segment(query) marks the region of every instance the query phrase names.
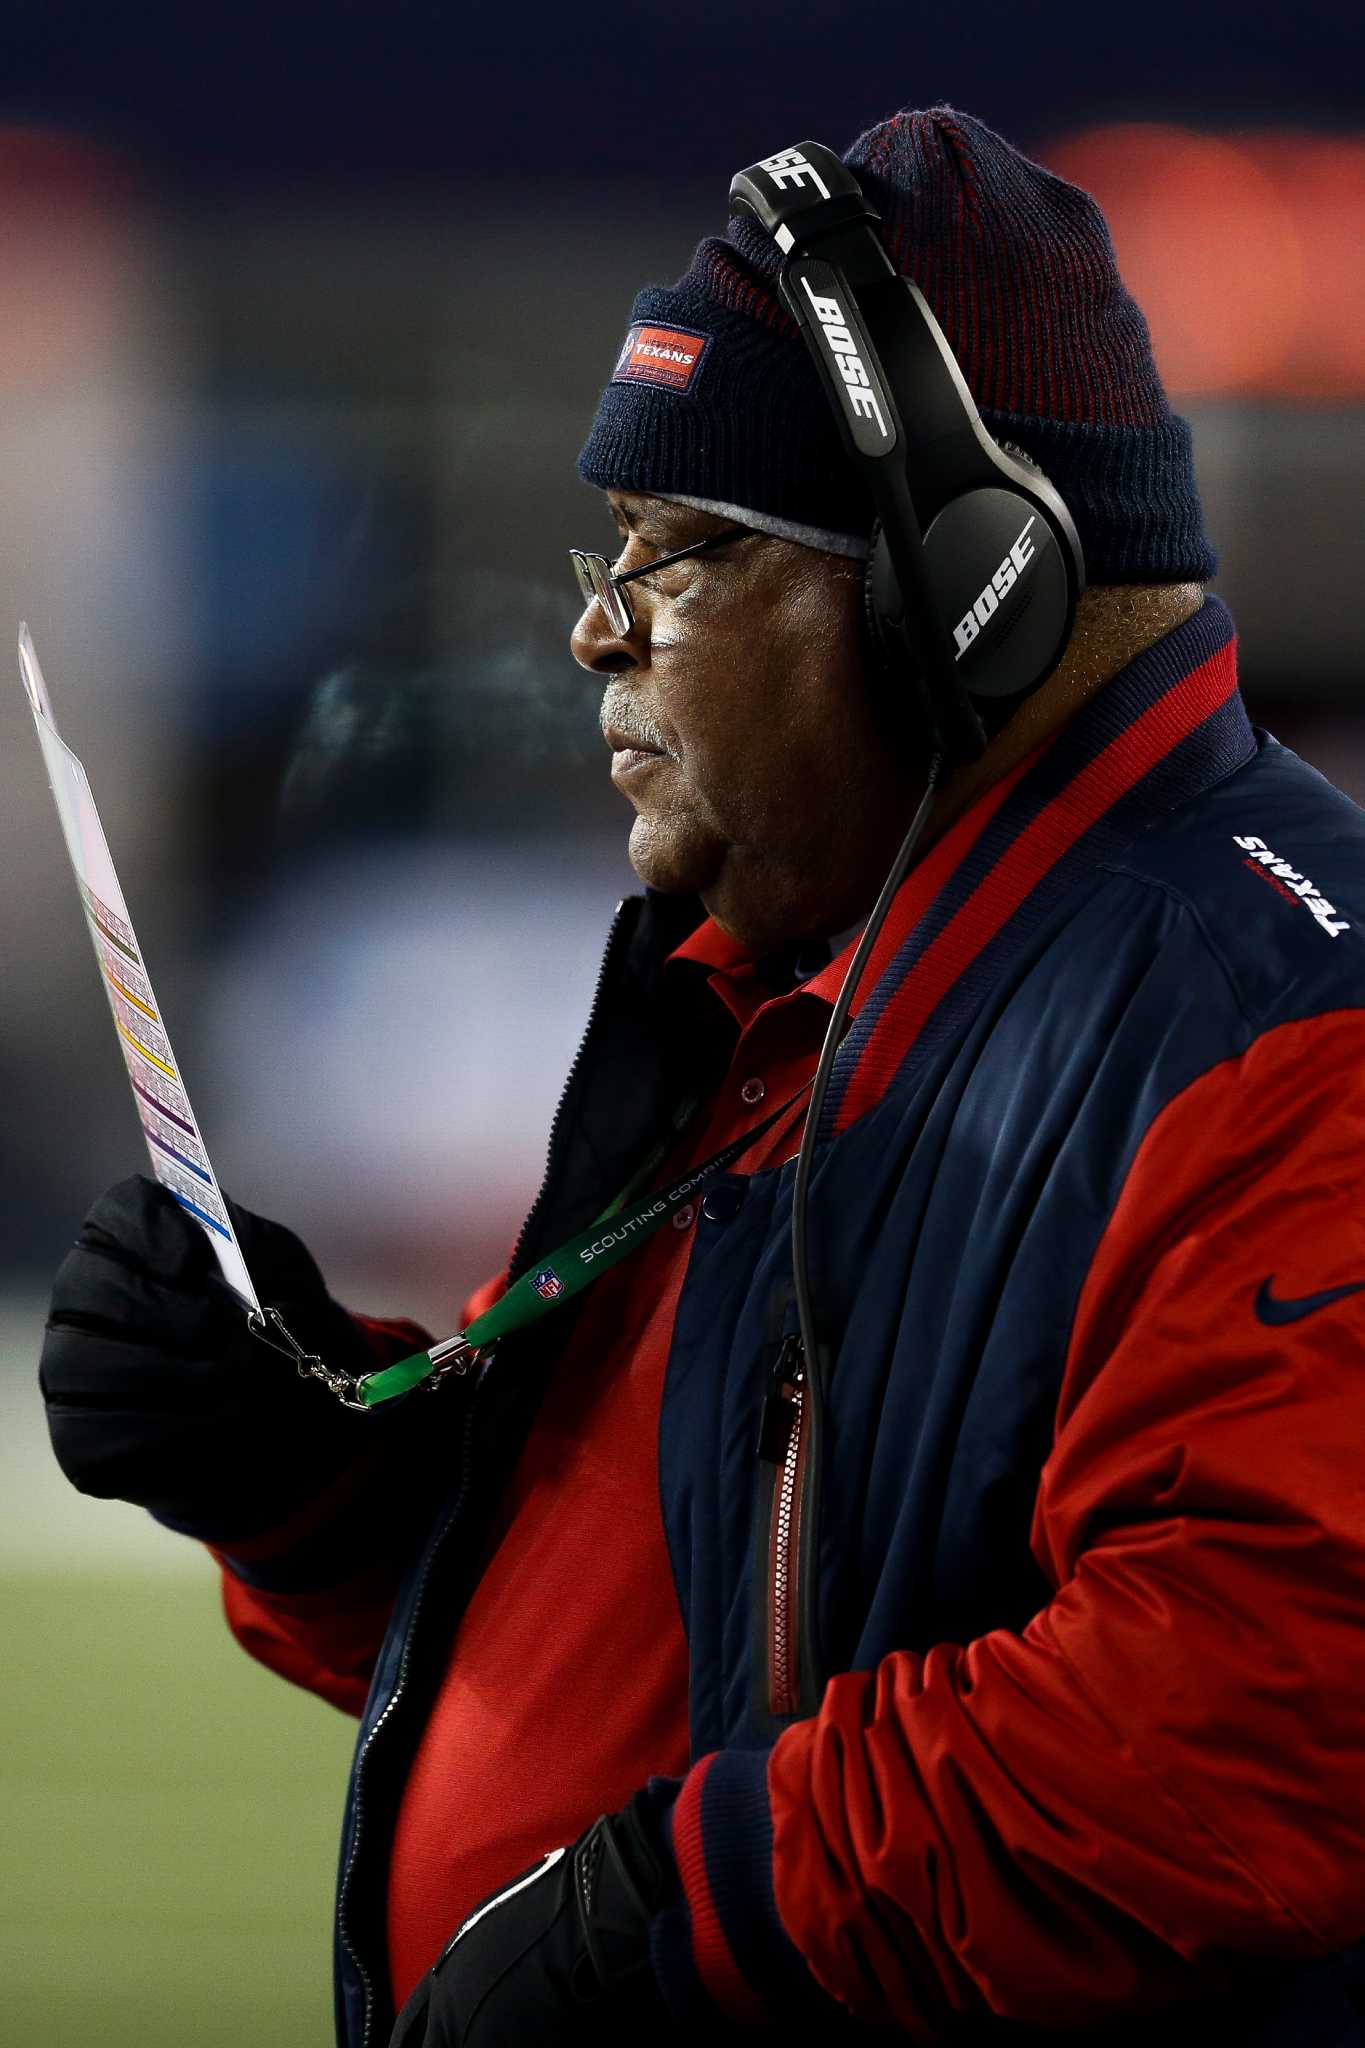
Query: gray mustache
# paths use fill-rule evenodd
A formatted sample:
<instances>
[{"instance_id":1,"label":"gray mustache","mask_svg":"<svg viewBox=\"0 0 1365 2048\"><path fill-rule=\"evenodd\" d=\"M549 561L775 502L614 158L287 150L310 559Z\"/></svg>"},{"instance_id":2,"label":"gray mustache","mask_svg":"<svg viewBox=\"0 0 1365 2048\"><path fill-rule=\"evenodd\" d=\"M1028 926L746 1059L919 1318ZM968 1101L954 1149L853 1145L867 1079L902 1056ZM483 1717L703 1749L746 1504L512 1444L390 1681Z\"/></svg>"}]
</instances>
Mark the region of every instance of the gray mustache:
<instances>
[{"instance_id":1,"label":"gray mustache","mask_svg":"<svg viewBox=\"0 0 1365 2048\"><path fill-rule=\"evenodd\" d=\"M600 719L604 734L609 726L622 737L639 746L656 750L673 757L674 751L648 713L633 696L628 687L613 683L608 685L602 700Z\"/></svg>"}]
</instances>

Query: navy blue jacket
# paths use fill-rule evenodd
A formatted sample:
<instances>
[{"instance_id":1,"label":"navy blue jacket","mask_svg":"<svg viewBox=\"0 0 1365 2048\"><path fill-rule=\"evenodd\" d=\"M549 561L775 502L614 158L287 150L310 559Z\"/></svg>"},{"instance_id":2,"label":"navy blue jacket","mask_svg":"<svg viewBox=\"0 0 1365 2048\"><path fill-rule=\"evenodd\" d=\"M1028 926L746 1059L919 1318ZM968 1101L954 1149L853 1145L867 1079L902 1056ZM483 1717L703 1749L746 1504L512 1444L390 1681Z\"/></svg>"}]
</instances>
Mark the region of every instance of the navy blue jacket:
<instances>
[{"instance_id":1,"label":"navy blue jacket","mask_svg":"<svg viewBox=\"0 0 1365 2048\"><path fill-rule=\"evenodd\" d=\"M1208 2039L1209 2029L1264 2048L1365 2042L1351 1947L1365 1932L1365 821L1352 803L1244 716L1227 612L1211 598L1196 616L1125 669L1038 755L978 803L908 881L839 1058L811 1192L812 1284L825 1345L823 1418L814 1451L791 1366L790 1165L742 1178L699 1220L674 1330L660 1422L661 1507L689 1646L692 1765L668 1817L679 1899L655 1924L654 1962L674 2008L703 2026L817 2021L830 2040L886 2026L920 2038ZM229 1561L229 1614L256 1655L336 1698L370 1678L341 1853L337 2023L347 2048L385 2040L384 1896L387 1843L405 1772L447 1657L486 1527L573 1314L568 1310L497 1350L472 1380L433 1399L426 1465L375 1466L351 1504L301 1542ZM697 905L650 897L622 905L515 1271L579 1229L636 1167L690 1079L688 1035L663 998L662 962L699 915Z\"/></svg>"}]
</instances>

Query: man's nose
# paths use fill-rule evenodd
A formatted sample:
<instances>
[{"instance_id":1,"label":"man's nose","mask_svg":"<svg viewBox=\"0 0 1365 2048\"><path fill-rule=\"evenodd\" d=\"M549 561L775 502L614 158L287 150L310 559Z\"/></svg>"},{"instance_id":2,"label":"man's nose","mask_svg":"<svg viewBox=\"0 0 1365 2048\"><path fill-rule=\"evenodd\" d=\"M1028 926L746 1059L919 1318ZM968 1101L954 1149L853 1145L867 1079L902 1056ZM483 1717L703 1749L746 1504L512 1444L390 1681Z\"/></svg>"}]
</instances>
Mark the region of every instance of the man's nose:
<instances>
[{"instance_id":1,"label":"man's nose","mask_svg":"<svg viewBox=\"0 0 1365 2048\"><path fill-rule=\"evenodd\" d=\"M594 598L588 603L572 631L570 645L574 658L584 669L599 675L616 674L645 666L647 661L646 645L647 637L642 625L638 607L632 624L625 634L618 634L607 617L601 604Z\"/></svg>"}]
</instances>

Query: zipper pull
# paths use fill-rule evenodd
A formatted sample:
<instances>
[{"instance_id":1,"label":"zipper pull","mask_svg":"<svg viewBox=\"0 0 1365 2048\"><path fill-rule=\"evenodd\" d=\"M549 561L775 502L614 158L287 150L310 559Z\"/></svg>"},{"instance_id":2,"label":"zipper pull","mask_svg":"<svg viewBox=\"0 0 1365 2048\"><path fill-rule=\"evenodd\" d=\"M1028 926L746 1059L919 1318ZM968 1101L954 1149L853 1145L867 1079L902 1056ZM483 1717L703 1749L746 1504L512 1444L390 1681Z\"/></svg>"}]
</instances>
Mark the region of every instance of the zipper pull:
<instances>
[{"instance_id":1,"label":"zipper pull","mask_svg":"<svg viewBox=\"0 0 1365 2048\"><path fill-rule=\"evenodd\" d=\"M758 1451L759 1460L781 1466L786 1456L794 1412L793 1402L788 1398L788 1391L800 1386L804 1377L804 1355L799 1335L790 1334L784 1338L771 1372L770 1385L765 1394L761 1412Z\"/></svg>"}]
</instances>

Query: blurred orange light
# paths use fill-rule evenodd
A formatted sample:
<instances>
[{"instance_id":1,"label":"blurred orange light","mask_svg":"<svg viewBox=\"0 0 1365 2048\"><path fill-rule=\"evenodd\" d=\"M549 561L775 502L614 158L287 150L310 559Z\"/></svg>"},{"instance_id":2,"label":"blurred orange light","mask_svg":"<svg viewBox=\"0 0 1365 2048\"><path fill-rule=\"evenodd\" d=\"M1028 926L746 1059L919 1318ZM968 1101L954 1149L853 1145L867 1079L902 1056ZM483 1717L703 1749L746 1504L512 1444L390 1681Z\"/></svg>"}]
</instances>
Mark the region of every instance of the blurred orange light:
<instances>
[{"instance_id":1,"label":"blurred orange light","mask_svg":"<svg viewBox=\"0 0 1365 2048\"><path fill-rule=\"evenodd\" d=\"M1048 166L1095 195L1109 220L1123 278L1149 320L1159 370L1169 390L1177 396L1251 390L1271 385L1293 346L1304 314L1307 268L1294 213L1274 177L1244 144L1162 124L1128 124L1094 128L1047 151Z\"/></svg>"},{"instance_id":2,"label":"blurred orange light","mask_svg":"<svg viewBox=\"0 0 1365 2048\"><path fill-rule=\"evenodd\" d=\"M1256 156L1283 194L1293 216L1302 254L1305 285L1302 318L1272 386L1284 396L1324 400L1365 398L1365 142L1358 138L1325 138L1285 132L1256 138Z\"/></svg>"},{"instance_id":3,"label":"blurred orange light","mask_svg":"<svg viewBox=\"0 0 1365 2048\"><path fill-rule=\"evenodd\" d=\"M0 388L10 390L42 388L95 373L121 326L127 289L136 261L132 233L134 216L124 163L80 135L29 125L0 125L0 350Z\"/></svg>"}]
</instances>

